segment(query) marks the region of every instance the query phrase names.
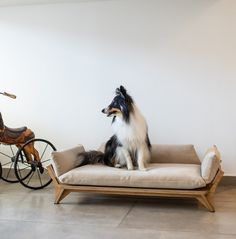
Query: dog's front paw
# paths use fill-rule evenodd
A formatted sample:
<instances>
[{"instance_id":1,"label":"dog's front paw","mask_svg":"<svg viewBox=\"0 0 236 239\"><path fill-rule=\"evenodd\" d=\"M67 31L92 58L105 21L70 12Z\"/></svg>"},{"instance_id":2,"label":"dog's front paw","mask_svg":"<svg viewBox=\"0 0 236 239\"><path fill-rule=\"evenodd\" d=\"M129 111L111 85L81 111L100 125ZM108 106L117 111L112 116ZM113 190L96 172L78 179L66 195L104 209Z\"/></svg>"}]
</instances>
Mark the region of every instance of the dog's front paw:
<instances>
[{"instance_id":1,"label":"dog's front paw","mask_svg":"<svg viewBox=\"0 0 236 239\"><path fill-rule=\"evenodd\" d=\"M147 171L148 169L144 167L139 167L139 170L142 171Z\"/></svg>"},{"instance_id":2,"label":"dog's front paw","mask_svg":"<svg viewBox=\"0 0 236 239\"><path fill-rule=\"evenodd\" d=\"M134 167L132 166L128 166L127 169L130 170L134 170Z\"/></svg>"},{"instance_id":3,"label":"dog's front paw","mask_svg":"<svg viewBox=\"0 0 236 239\"><path fill-rule=\"evenodd\" d=\"M119 164L115 164L115 168L121 168L121 165Z\"/></svg>"}]
</instances>

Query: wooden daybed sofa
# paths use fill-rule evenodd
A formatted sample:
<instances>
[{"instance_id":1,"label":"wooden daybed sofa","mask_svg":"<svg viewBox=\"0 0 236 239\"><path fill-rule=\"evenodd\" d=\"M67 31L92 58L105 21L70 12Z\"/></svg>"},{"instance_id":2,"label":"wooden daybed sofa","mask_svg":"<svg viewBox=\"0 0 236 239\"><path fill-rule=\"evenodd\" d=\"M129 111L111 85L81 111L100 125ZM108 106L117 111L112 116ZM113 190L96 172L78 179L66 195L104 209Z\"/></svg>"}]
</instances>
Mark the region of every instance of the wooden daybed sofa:
<instances>
[{"instance_id":1,"label":"wooden daybed sofa","mask_svg":"<svg viewBox=\"0 0 236 239\"><path fill-rule=\"evenodd\" d=\"M207 151L202 161L199 160L193 145L152 145L151 161L146 171L132 170L114 168L99 164L95 165L91 165L79 166L78 154L85 149L80 145L76 147L59 152L53 152L51 163L48 167L48 171L53 181L55 189L55 204L57 204L71 192L88 192L104 194L123 195L149 196L195 198L201 204L210 211L214 213L213 195L223 175L220 163L221 161L219 152L215 145Z\"/></svg>"}]
</instances>

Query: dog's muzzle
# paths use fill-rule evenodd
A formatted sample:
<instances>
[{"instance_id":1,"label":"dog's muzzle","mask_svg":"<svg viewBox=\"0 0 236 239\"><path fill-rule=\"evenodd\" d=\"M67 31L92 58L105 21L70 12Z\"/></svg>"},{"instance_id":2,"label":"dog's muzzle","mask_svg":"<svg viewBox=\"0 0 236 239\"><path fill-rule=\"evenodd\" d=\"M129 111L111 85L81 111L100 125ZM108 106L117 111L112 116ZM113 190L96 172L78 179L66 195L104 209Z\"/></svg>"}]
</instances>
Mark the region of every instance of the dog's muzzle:
<instances>
[{"instance_id":1,"label":"dog's muzzle","mask_svg":"<svg viewBox=\"0 0 236 239\"><path fill-rule=\"evenodd\" d=\"M119 110L114 108L111 108L107 107L109 108L105 108L102 110L102 114L103 113L107 115L107 117L112 116L112 115L117 113Z\"/></svg>"},{"instance_id":2,"label":"dog's muzzle","mask_svg":"<svg viewBox=\"0 0 236 239\"><path fill-rule=\"evenodd\" d=\"M111 113L109 108L104 108L103 110L102 108L102 113L106 114L108 118L110 116L111 116L112 113Z\"/></svg>"}]
</instances>

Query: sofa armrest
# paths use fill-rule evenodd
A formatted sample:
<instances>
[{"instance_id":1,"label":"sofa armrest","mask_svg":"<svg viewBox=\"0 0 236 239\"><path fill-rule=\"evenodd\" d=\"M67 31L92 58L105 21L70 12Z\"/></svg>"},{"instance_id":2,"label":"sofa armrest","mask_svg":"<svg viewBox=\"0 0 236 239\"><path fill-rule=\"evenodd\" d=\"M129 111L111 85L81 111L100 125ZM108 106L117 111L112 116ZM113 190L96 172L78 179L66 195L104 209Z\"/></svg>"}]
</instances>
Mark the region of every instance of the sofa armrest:
<instances>
[{"instance_id":1,"label":"sofa armrest","mask_svg":"<svg viewBox=\"0 0 236 239\"><path fill-rule=\"evenodd\" d=\"M57 177L58 177L63 174L78 166L79 166L80 162L77 157L80 153L85 151L83 146L81 145L76 146L76 147L61 151L56 151L52 152L51 157L52 155L51 163L55 172L56 176Z\"/></svg>"},{"instance_id":2,"label":"sofa armrest","mask_svg":"<svg viewBox=\"0 0 236 239\"><path fill-rule=\"evenodd\" d=\"M207 184L212 182L218 170L219 168L220 170L220 165L221 161L220 154L216 146L215 145L209 149L208 150L205 155L202 161L201 166L201 174L202 178L206 181Z\"/></svg>"}]
</instances>

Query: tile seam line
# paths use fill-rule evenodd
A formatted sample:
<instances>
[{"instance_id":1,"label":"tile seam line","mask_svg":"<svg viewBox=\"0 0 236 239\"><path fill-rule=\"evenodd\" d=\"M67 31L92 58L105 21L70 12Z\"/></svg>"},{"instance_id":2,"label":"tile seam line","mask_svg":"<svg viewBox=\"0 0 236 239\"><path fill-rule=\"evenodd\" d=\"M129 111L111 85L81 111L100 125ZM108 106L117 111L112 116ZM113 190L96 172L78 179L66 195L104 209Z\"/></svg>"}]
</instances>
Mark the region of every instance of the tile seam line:
<instances>
[{"instance_id":1,"label":"tile seam line","mask_svg":"<svg viewBox=\"0 0 236 239\"><path fill-rule=\"evenodd\" d=\"M119 228L120 226L129 214L137 203L138 201L138 200L137 198L134 202L133 204L132 202L132 204L127 212L123 217L119 223L117 224L116 228Z\"/></svg>"},{"instance_id":2,"label":"tile seam line","mask_svg":"<svg viewBox=\"0 0 236 239\"><path fill-rule=\"evenodd\" d=\"M69 225L75 226L79 224L68 224L56 222L40 221L21 220L11 219L1 219L0 217L0 223L6 221L8 222L13 221L18 222L20 221L24 223L25 222L33 223L37 223L50 224L57 225L61 224L71 226ZM208 232L204 233L204 232L199 233L196 231L185 231L181 230L177 232L198 234L200 235L209 234ZM213 235L222 235L231 236L235 236L236 234L223 233L219 232L220 233L210 233ZM161 232L172 232L177 230L156 230L148 228L147 229L147 230ZM132 230L136 229L140 230L144 228L127 227L129 228L125 228L125 229ZM117 229L121 229L124 227L113 227ZM106 228L110 226L102 226L102 228ZM86 225L94 226L94 224L88 224ZM102 225L98 224L96 225L100 226ZM126 213L126 217L128 214L129 213Z\"/></svg>"}]
</instances>

